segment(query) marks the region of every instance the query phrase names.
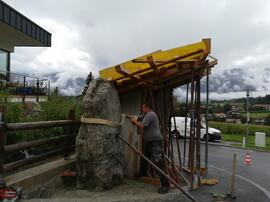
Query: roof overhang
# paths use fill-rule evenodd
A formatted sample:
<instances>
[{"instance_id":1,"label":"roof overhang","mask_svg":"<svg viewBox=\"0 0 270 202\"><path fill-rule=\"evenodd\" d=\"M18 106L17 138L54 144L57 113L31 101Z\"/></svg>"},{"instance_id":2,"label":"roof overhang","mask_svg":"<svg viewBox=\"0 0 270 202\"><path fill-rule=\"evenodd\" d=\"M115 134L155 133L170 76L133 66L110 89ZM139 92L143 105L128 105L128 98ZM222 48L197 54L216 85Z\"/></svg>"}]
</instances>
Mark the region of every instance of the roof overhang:
<instances>
[{"instance_id":1,"label":"roof overhang","mask_svg":"<svg viewBox=\"0 0 270 202\"><path fill-rule=\"evenodd\" d=\"M0 31L1 29L0 36L0 48L13 52L14 51L14 47L19 46L30 46L43 47L47 47L51 46L51 34L29 19L11 7L7 4L0 0Z\"/></svg>"},{"instance_id":2,"label":"roof overhang","mask_svg":"<svg viewBox=\"0 0 270 202\"><path fill-rule=\"evenodd\" d=\"M119 92L125 92L146 85L151 85L158 89L165 86L174 88L191 82L195 78L201 78L206 75L208 68L211 72L211 68L217 64L217 60L213 57L209 58L208 57L211 52L211 39L204 39L200 42L164 51L160 50L114 66L104 69L99 72L101 78L114 82Z\"/></svg>"}]
</instances>

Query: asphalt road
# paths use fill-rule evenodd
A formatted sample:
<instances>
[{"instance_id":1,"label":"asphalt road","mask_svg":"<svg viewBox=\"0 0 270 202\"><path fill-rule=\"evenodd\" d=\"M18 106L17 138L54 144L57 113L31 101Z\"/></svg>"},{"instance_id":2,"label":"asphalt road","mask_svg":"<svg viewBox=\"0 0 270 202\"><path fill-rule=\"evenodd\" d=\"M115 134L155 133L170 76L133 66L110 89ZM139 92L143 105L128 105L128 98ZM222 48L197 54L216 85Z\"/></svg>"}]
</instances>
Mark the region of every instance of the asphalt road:
<instances>
[{"instance_id":1,"label":"asphalt road","mask_svg":"<svg viewBox=\"0 0 270 202\"><path fill-rule=\"evenodd\" d=\"M270 201L270 153L247 150L223 146L209 144L209 177L219 177L221 181L219 185L216 185L217 188L213 188L213 191L218 191L224 193L228 192L228 186L231 174L232 168L232 164L233 154L236 153L237 155L237 164L236 187L236 191L237 201L254 202L264 202ZM252 165L248 166L244 164L245 158L247 152L251 155ZM204 156L205 146L203 142L201 145L201 160L204 164ZM194 194L201 197L199 192ZM202 192L208 189L206 188L202 188ZM183 144L181 139L181 148L183 148Z\"/></svg>"}]
</instances>

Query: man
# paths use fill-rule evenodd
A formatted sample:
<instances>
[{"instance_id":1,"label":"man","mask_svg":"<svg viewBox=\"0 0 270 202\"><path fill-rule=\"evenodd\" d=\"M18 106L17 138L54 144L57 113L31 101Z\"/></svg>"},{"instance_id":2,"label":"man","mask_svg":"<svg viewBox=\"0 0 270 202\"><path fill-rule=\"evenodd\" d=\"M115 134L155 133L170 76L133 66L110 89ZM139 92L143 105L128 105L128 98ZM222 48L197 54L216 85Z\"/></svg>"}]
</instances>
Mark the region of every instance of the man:
<instances>
[{"instance_id":1,"label":"man","mask_svg":"<svg viewBox=\"0 0 270 202\"><path fill-rule=\"evenodd\" d=\"M163 153L163 139L160 132L159 120L156 114L152 109L152 108L150 104L143 104L142 109L143 115L139 119L135 118L131 118L131 122L141 129L143 130L144 148L144 155L155 163L158 167L164 171L165 171L165 165ZM160 179L161 183L161 188L157 191L160 193L167 193L170 189L170 185L168 180L161 174L159 174ZM147 174L148 163L144 160L142 158L141 162L140 171L136 176L137 177L146 176Z\"/></svg>"}]
</instances>

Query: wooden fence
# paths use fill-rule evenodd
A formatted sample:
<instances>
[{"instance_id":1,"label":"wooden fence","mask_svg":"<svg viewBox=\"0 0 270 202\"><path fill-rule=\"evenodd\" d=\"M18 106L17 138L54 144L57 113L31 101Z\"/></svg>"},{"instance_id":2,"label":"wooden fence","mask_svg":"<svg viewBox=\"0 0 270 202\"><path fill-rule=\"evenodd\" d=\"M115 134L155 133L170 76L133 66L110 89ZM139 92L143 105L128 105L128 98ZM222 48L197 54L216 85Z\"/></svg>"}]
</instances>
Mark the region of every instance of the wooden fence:
<instances>
[{"instance_id":1,"label":"wooden fence","mask_svg":"<svg viewBox=\"0 0 270 202\"><path fill-rule=\"evenodd\" d=\"M80 121L75 120L75 110L70 110L67 120L41 121L36 122L10 123L0 122L0 179L5 173L16 170L22 167L38 161L44 160L50 157L61 155L64 155L65 158L68 157L71 152L74 151L74 138L76 137L75 130L74 131L75 126L80 124ZM63 135L46 138L30 141L13 144L9 145L5 145L6 137L8 131L20 131L24 130L45 129L49 129L55 127L64 127L64 133ZM47 145L55 144L57 143L63 143L61 147L51 151L27 158L19 160L13 162L5 163L5 156L9 154L13 154L19 151L28 149L35 148ZM1 110L2 112L2 120L5 120L5 110Z\"/></svg>"}]
</instances>

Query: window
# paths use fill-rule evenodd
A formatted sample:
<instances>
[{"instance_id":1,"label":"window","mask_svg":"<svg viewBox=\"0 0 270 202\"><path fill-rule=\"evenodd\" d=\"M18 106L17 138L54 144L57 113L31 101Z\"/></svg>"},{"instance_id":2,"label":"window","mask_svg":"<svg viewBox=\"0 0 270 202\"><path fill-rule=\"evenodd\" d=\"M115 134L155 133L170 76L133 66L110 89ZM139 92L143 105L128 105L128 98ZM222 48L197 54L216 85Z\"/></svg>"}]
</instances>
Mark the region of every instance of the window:
<instances>
[{"instance_id":1,"label":"window","mask_svg":"<svg viewBox=\"0 0 270 202\"><path fill-rule=\"evenodd\" d=\"M8 71L9 59L9 55L8 55L9 53L5 51L1 50L0 51L0 72L1 74L5 74L6 71Z\"/></svg>"},{"instance_id":2,"label":"window","mask_svg":"<svg viewBox=\"0 0 270 202\"><path fill-rule=\"evenodd\" d=\"M10 22L11 26L16 27L16 13L12 10L11 9L10 18Z\"/></svg>"},{"instance_id":3,"label":"window","mask_svg":"<svg viewBox=\"0 0 270 202\"><path fill-rule=\"evenodd\" d=\"M21 30L22 28L22 19L21 15L17 14L17 15L16 19L17 23L16 27L17 25L17 29Z\"/></svg>"},{"instance_id":4,"label":"window","mask_svg":"<svg viewBox=\"0 0 270 202\"><path fill-rule=\"evenodd\" d=\"M27 31L27 27L25 18L22 18L22 32L26 33Z\"/></svg>"},{"instance_id":5,"label":"window","mask_svg":"<svg viewBox=\"0 0 270 202\"><path fill-rule=\"evenodd\" d=\"M4 20L6 23L10 23L10 11L8 7L4 6Z\"/></svg>"},{"instance_id":6,"label":"window","mask_svg":"<svg viewBox=\"0 0 270 202\"><path fill-rule=\"evenodd\" d=\"M3 6L0 2L0 20L3 20Z\"/></svg>"}]
</instances>

